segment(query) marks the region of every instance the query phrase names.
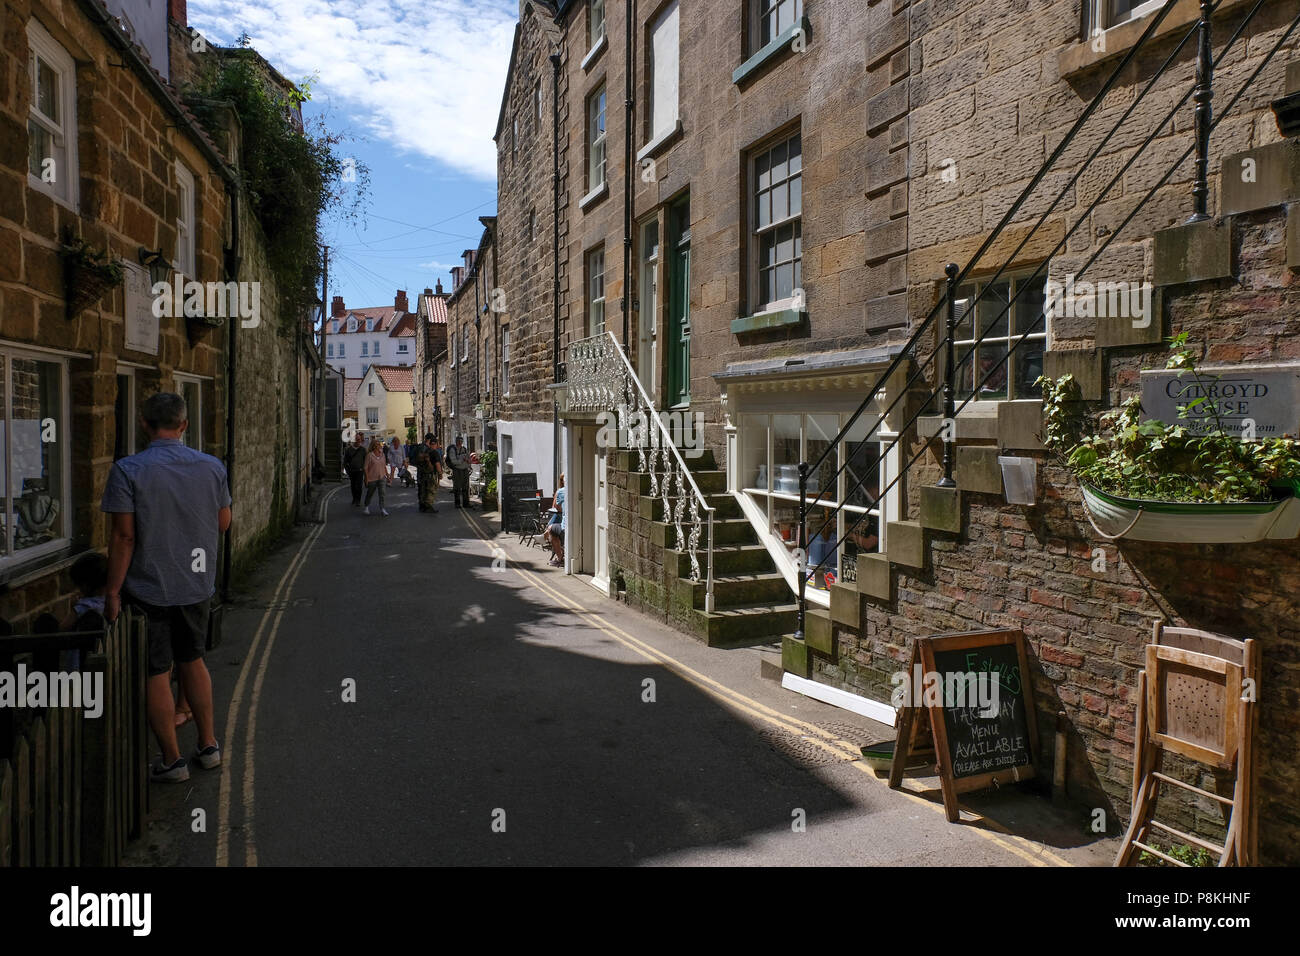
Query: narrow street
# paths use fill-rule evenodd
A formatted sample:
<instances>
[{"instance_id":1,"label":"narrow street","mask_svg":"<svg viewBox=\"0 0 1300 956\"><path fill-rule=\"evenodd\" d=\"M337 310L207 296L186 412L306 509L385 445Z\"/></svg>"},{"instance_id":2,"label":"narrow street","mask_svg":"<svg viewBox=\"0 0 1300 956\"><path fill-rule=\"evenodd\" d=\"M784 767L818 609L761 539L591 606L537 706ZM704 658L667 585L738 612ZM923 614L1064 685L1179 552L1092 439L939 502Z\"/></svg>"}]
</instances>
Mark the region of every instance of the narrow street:
<instances>
[{"instance_id":1,"label":"narrow street","mask_svg":"<svg viewBox=\"0 0 1300 956\"><path fill-rule=\"evenodd\" d=\"M545 566L543 553L504 535L497 546L481 513L456 511L444 486L437 516L417 513L414 490L391 488L388 519L351 508L347 487L326 482L321 523L305 525L265 563L256 583L227 614L225 643L209 656L226 765L175 787L153 786L149 831L132 851L131 864L226 865L621 864L844 865L1095 865L1110 862L1110 842L1090 843L1082 825L1053 815L1046 800L1007 792L980 797L985 819L974 825L947 825L935 790L910 779L911 793L893 793L857 757L857 745L893 736L890 728L788 692L760 677L757 650L713 651ZM1031 840L996 833L1002 823ZM343 700L352 681L356 702Z\"/></svg>"}]
</instances>

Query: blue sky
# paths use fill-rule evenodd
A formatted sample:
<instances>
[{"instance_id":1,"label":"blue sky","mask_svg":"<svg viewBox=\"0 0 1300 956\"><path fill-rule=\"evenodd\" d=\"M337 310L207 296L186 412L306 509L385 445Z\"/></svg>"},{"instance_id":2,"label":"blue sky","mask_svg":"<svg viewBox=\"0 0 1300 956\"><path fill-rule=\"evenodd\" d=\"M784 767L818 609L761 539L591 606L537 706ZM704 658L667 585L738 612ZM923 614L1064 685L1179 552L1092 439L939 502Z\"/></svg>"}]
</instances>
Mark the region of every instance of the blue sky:
<instances>
[{"instance_id":1,"label":"blue sky","mask_svg":"<svg viewBox=\"0 0 1300 956\"><path fill-rule=\"evenodd\" d=\"M317 73L306 116L324 115L331 129L349 132L358 138L343 150L371 168L371 195L364 222L357 225L327 221L323 240L332 247L329 295L343 295L349 308L390 304L398 287L413 296L439 279L449 288L449 271L465 249L476 246L482 230L478 217L495 213L495 128L519 3L514 0L188 0L189 24L219 44L229 45L247 31L254 47L288 78L296 81Z\"/></svg>"}]
</instances>

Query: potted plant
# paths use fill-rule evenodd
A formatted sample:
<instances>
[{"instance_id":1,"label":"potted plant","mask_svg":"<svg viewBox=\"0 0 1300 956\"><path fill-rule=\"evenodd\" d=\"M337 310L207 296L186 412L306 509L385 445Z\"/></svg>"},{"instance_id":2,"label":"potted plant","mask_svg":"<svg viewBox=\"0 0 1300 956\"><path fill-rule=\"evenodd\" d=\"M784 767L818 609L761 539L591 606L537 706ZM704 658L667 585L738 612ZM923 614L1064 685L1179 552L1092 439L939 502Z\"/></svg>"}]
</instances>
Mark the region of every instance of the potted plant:
<instances>
[{"instance_id":1,"label":"potted plant","mask_svg":"<svg viewBox=\"0 0 1300 956\"><path fill-rule=\"evenodd\" d=\"M96 250L80 237L73 237L65 240L60 249L64 268L66 296L66 315L68 319L74 318L86 308L100 300L107 291L123 282L125 273L121 264L109 256L106 250Z\"/></svg>"},{"instance_id":2,"label":"potted plant","mask_svg":"<svg viewBox=\"0 0 1300 956\"><path fill-rule=\"evenodd\" d=\"M1139 396L1131 397L1118 408L1095 416L1085 412L1078 384L1068 375L1056 380L1040 377L1044 402L1043 444L1079 478L1086 510L1095 529L1105 538L1188 543L1235 543L1295 538L1300 532L1300 443L1290 437L1244 440L1227 432L1212 405L1206 420L1213 425L1202 435L1184 425L1144 419ZM1185 332L1171 339L1171 356L1166 366L1203 382ZM1178 408L1182 419L1208 399L1201 397Z\"/></svg>"},{"instance_id":3,"label":"potted plant","mask_svg":"<svg viewBox=\"0 0 1300 956\"><path fill-rule=\"evenodd\" d=\"M499 456L496 451L489 451L484 454L481 460L480 474L486 481L480 496L484 510L495 510L499 505L498 492L497 471Z\"/></svg>"}]
</instances>

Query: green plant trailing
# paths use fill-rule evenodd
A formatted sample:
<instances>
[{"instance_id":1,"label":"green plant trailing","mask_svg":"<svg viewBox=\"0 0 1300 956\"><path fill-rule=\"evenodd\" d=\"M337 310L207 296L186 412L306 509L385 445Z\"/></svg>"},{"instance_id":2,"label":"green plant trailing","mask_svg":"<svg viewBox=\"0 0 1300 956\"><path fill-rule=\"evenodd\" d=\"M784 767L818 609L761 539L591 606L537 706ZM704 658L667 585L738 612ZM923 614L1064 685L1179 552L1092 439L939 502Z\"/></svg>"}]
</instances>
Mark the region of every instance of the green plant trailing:
<instances>
[{"instance_id":1,"label":"green plant trailing","mask_svg":"<svg viewBox=\"0 0 1300 956\"><path fill-rule=\"evenodd\" d=\"M271 267L281 294L281 313L288 326L316 301L322 268L319 228L321 218L332 211L348 219L356 216L369 190L369 172L366 166L339 154L344 135L327 130L319 120L303 125L300 105L310 98L310 81L294 86L278 79L255 51L243 48L248 38L241 38L241 48L223 50L212 57L196 82L187 89L187 98L201 121L213 131L219 127L218 111L223 103L231 104L241 123L240 175L251 209L266 236Z\"/></svg>"},{"instance_id":2,"label":"green plant trailing","mask_svg":"<svg viewBox=\"0 0 1300 956\"><path fill-rule=\"evenodd\" d=\"M1144 420L1139 396L1128 398L1119 408L1095 415L1087 411L1077 382L1068 374L1058 379L1038 378L1043 390L1044 418L1043 444L1072 470L1080 481L1102 491L1127 498L1186 503L1220 503L1269 501L1300 479L1300 443L1289 436L1246 441L1227 433L1213 406L1207 419L1215 426L1205 435L1196 434L1183 424ZM1205 383L1185 331L1170 339L1170 357L1165 367ZM1185 420L1208 398L1200 397L1180 407L1180 418Z\"/></svg>"}]
</instances>

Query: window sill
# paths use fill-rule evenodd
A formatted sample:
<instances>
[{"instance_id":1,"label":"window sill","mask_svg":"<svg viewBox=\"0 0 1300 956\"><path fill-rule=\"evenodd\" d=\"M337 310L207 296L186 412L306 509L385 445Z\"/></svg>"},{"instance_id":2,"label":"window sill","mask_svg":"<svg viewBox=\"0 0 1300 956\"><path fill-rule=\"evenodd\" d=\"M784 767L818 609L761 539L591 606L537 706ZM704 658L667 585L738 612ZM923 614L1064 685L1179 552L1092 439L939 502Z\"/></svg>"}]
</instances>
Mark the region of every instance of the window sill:
<instances>
[{"instance_id":1,"label":"window sill","mask_svg":"<svg viewBox=\"0 0 1300 956\"><path fill-rule=\"evenodd\" d=\"M5 559L9 563L0 567L0 584L9 589L21 587L71 566L83 552L74 553L72 542L65 537L36 547L37 553L28 557L20 553Z\"/></svg>"},{"instance_id":2,"label":"window sill","mask_svg":"<svg viewBox=\"0 0 1300 956\"><path fill-rule=\"evenodd\" d=\"M1157 15L1158 9L1135 19L1113 26L1094 36L1075 43L1059 52L1057 56L1058 73L1062 79L1070 79L1110 61L1118 60L1138 41L1153 16ZM1199 4L1193 0L1180 0L1152 36L1153 41L1190 26L1199 19ZM1217 21L1231 9L1244 5L1248 0L1223 0L1213 19ZM1099 51L1092 48L1099 38L1103 41L1103 48Z\"/></svg>"},{"instance_id":3,"label":"window sill","mask_svg":"<svg viewBox=\"0 0 1300 956\"><path fill-rule=\"evenodd\" d=\"M607 39L607 35L602 35L584 57L581 63L582 70L587 71L590 67L599 57L606 48L608 44Z\"/></svg>"},{"instance_id":4,"label":"window sill","mask_svg":"<svg viewBox=\"0 0 1300 956\"><path fill-rule=\"evenodd\" d=\"M56 194L50 187L50 185L32 174L28 170L28 184L30 188L46 196L54 202L68 209L75 214L79 214L76 201Z\"/></svg>"},{"instance_id":5,"label":"window sill","mask_svg":"<svg viewBox=\"0 0 1300 956\"><path fill-rule=\"evenodd\" d=\"M580 209L585 212L601 200L608 196L609 192L608 180L598 186L579 200Z\"/></svg>"},{"instance_id":6,"label":"window sill","mask_svg":"<svg viewBox=\"0 0 1300 956\"><path fill-rule=\"evenodd\" d=\"M801 18L799 23L789 28L755 53L733 72L733 83L739 85L750 79L767 64L791 46L798 35L808 36L810 32L810 23L806 16Z\"/></svg>"},{"instance_id":7,"label":"window sill","mask_svg":"<svg viewBox=\"0 0 1300 956\"><path fill-rule=\"evenodd\" d=\"M730 328L731 332L737 335L774 328L798 325L806 320L808 314L806 310L790 308L761 312L751 316L737 318L731 321Z\"/></svg>"},{"instance_id":8,"label":"window sill","mask_svg":"<svg viewBox=\"0 0 1300 956\"><path fill-rule=\"evenodd\" d=\"M638 163L657 154L670 143L676 140L683 132L683 124L679 118L673 128L648 142L637 153L637 159Z\"/></svg>"}]
</instances>

